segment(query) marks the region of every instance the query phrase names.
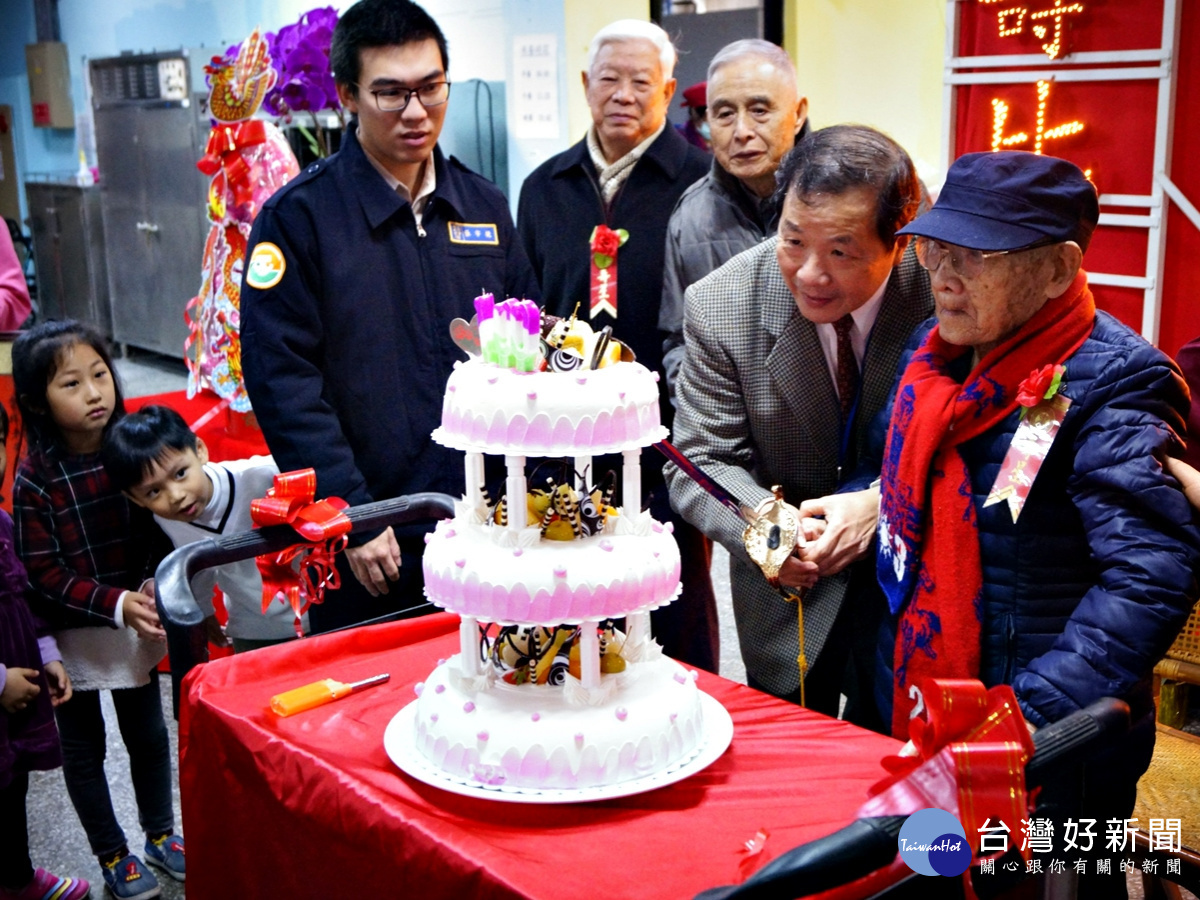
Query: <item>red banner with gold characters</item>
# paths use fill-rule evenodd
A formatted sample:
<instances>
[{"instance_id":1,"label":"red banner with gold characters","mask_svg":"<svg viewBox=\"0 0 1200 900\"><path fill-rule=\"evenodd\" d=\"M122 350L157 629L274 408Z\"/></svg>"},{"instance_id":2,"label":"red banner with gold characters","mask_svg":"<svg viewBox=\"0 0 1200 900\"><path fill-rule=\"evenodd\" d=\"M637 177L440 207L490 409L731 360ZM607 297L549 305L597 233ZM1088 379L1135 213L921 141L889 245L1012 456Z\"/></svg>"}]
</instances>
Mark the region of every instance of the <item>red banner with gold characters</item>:
<instances>
[{"instance_id":1,"label":"red banner with gold characters","mask_svg":"<svg viewBox=\"0 0 1200 900\"><path fill-rule=\"evenodd\" d=\"M1077 0L959 0L954 97L955 111L952 156L992 149L1028 150L1066 158L1088 173L1102 197L1137 195L1148 198L1155 192L1155 142L1160 128L1166 128L1166 173L1192 203L1200 205L1200 173L1186 164L1200 148L1200 129L1190 114L1200 99L1200 11L1186 2L1180 8L1177 48L1172 54L1173 19L1163 20L1181 0ZM1161 282L1156 281L1158 264L1147 226L1131 223L1154 213L1149 200L1139 205L1102 205L1102 212L1118 219L1100 224L1083 263L1089 272L1151 280L1160 297L1159 345L1170 354L1200 333L1200 315L1193 301L1200 286L1200 269L1186 262L1200 255L1200 232L1173 203L1167 203L1165 266ZM1143 328L1143 287L1091 284L1098 305L1140 332ZM1167 71L1175 65L1175 114L1168 103L1160 104L1158 73Z\"/></svg>"}]
</instances>

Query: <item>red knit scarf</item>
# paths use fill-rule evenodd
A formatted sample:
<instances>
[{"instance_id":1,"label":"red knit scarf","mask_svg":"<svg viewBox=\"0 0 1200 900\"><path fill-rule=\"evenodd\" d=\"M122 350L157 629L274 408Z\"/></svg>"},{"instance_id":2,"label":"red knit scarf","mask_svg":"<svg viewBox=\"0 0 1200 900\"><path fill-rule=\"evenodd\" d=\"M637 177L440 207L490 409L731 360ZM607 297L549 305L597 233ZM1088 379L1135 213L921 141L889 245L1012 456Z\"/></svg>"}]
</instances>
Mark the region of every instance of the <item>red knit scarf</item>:
<instances>
[{"instance_id":1,"label":"red knit scarf","mask_svg":"<svg viewBox=\"0 0 1200 900\"><path fill-rule=\"evenodd\" d=\"M1079 348L1092 331L1096 306L1082 270L1062 297L1049 301L1014 335L986 355L961 384L949 374L950 363L972 349L947 343L934 326L902 375L887 439L881 497L879 576L893 613L901 609L894 662L893 735L906 740L910 717L918 712L919 695L911 688L926 678L977 678L981 654L982 577L976 515L968 472L957 446L991 428L1015 411L1019 384L1034 370L1049 363L1061 364Z\"/></svg>"}]
</instances>

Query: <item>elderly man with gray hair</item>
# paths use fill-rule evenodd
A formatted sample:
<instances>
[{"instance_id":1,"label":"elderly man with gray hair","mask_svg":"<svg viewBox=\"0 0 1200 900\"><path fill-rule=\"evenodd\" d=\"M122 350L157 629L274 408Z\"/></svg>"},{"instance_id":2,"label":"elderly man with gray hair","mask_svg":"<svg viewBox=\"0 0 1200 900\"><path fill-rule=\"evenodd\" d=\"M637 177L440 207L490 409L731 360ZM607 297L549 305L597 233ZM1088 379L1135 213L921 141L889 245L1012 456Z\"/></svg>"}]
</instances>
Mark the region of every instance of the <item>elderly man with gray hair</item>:
<instances>
[{"instance_id":1,"label":"elderly man with gray hair","mask_svg":"<svg viewBox=\"0 0 1200 900\"><path fill-rule=\"evenodd\" d=\"M662 336L658 330L667 221L680 195L708 171L709 157L668 126L666 114L675 89L675 50L663 29L651 23L629 19L612 23L594 35L582 80L593 122L583 140L539 166L524 182L519 201L518 230L539 282L547 313L570 317L575 310L597 330L609 326L649 369L662 371ZM709 560L703 536L680 519L674 521L683 559L683 594L676 602L652 614L652 629L668 654L693 665L716 671L717 662L716 608L709 577ZM657 519L674 520L661 474L663 460L651 449L642 458L644 501ZM615 243L605 230L628 234L618 249L602 244L605 253L593 247L597 234ZM664 380L661 385L663 421L669 426L672 417ZM599 475L614 464L598 458L593 465Z\"/></svg>"},{"instance_id":2,"label":"elderly man with gray hair","mask_svg":"<svg viewBox=\"0 0 1200 900\"><path fill-rule=\"evenodd\" d=\"M659 327L664 333L664 366L673 399L674 382L683 358L684 294L687 288L737 255L763 241L775 229L779 213L774 199L775 175L785 154L808 132L807 99L799 93L794 63L782 48L762 39L745 39L730 43L717 52L708 66L707 105L714 159L708 175L694 184L679 198L668 225L663 293Z\"/></svg>"}]
</instances>

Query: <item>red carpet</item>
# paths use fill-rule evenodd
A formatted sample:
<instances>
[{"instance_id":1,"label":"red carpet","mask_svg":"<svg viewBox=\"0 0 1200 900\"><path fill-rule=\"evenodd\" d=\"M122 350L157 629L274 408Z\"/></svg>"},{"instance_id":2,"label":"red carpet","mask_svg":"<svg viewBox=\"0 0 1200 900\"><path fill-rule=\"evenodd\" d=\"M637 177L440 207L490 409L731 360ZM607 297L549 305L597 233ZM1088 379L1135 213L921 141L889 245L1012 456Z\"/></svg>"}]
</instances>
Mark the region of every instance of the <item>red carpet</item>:
<instances>
[{"instance_id":1,"label":"red carpet","mask_svg":"<svg viewBox=\"0 0 1200 900\"><path fill-rule=\"evenodd\" d=\"M269 453L264 438L250 415L231 412L214 393L202 392L189 400L184 390L127 399L126 407L130 412L151 405L165 405L178 412L206 443L213 461L235 460Z\"/></svg>"}]
</instances>

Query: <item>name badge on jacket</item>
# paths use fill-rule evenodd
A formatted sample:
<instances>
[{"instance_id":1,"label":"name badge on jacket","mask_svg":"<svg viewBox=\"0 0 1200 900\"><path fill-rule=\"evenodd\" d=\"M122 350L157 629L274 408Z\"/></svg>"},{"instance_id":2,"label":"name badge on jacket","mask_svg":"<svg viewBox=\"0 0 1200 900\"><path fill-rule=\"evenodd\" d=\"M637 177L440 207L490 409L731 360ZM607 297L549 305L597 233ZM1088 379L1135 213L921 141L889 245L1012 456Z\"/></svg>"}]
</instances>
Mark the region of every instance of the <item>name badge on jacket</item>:
<instances>
[{"instance_id":1,"label":"name badge on jacket","mask_svg":"<svg viewBox=\"0 0 1200 900\"><path fill-rule=\"evenodd\" d=\"M448 222L449 238L452 243L472 245L498 245L498 233L496 224Z\"/></svg>"}]
</instances>

